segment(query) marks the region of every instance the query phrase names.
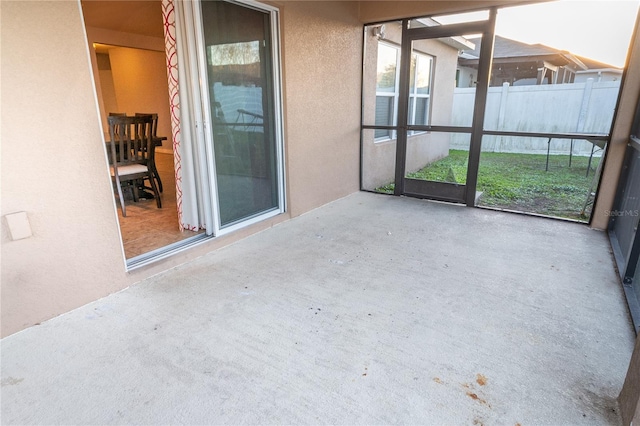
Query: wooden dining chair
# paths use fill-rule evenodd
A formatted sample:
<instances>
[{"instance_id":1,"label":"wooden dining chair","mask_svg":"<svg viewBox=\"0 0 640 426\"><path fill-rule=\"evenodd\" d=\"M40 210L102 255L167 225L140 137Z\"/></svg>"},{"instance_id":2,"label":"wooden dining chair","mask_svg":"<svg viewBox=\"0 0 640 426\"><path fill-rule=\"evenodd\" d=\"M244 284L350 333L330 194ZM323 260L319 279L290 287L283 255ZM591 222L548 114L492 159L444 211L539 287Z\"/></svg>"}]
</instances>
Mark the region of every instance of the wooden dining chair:
<instances>
[{"instance_id":1,"label":"wooden dining chair","mask_svg":"<svg viewBox=\"0 0 640 426\"><path fill-rule=\"evenodd\" d=\"M109 111L108 116L126 116L126 113L116 112L110 112Z\"/></svg>"},{"instance_id":2,"label":"wooden dining chair","mask_svg":"<svg viewBox=\"0 0 640 426\"><path fill-rule=\"evenodd\" d=\"M146 116L135 117L117 116L108 116L109 130L109 148L111 159L110 170L112 179L117 189L123 216L126 216L126 208L123 193L123 184L132 189L134 196L134 200L138 200L138 182L148 180L156 200L157 208L161 208L160 194L154 180L150 165L154 163L155 146L152 136L152 130L153 122L152 117Z\"/></svg>"},{"instance_id":3,"label":"wooden dining chair","mask_svg":"<svg viewBox=\"0 0 640 426\"><path fill-rule=\"evenodd\" d=\"M135 117L144 116L151 116L153 121L152 126L152 137L155 143L157 139L158 113L135 113ZM151 170L155 179L156 179L159 191L163 193L163 187L161 179L155 163L155 157L154 161L151 165Z\"/></svg>"}]
</instances>

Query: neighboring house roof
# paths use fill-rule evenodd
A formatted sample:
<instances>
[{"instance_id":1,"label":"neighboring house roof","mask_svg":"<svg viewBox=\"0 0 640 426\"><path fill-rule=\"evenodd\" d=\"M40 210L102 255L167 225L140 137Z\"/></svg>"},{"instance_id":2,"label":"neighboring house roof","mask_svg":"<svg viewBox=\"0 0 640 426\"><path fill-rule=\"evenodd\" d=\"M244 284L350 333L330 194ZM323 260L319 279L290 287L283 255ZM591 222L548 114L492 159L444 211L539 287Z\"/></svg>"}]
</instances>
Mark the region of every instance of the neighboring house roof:
<instances>
[{"instance_id":1,"label":"neighboring house roof","mask_svg":"<svg viewBox=\"0 0 640 426\"><path fill-rule=\"evenodd\" d=\"M620 68L594 60L573 54L565 50L560 50L541 44L529 44L496 35L494 47L494 61L501 62L537 61L543 60L556 65L564 66L568 65L577 70L577 71L595 69L606 69L621 70ZM475 48L471 50L466 50L462 56L462 62L466 62L469 64L477 63L479 55L481 38L472 38L468 40L475 44Z\"/></svg>"},{"instance_id":2,"label":"neighboring house roof","mask_svg":"<svg viewBox=\"0 0 640 426\"><path fill-rule=\"evenodd\" d=\"M498 36L496 36L494 46L494 58L519 57L542 56L558 53L556 50L540 44L532 45ZM479 56L479 47L481 39L479 37L474 39L470 39L470 41L477 44L477 46L472 53L475 57Z\"/></svg>"},{"instance_id":3,"label":"neighboring house roof","mask_svg":"<svg viewBox=\"0 0 640 426\"><path fill-rule=\"evenodd\" d=\"M586 65L589 70L603 70L601 69L616 70L622 72L622 68L618 67L598 61L591 59L579 56L577 57Z\"/></svg>"}]
</instances>

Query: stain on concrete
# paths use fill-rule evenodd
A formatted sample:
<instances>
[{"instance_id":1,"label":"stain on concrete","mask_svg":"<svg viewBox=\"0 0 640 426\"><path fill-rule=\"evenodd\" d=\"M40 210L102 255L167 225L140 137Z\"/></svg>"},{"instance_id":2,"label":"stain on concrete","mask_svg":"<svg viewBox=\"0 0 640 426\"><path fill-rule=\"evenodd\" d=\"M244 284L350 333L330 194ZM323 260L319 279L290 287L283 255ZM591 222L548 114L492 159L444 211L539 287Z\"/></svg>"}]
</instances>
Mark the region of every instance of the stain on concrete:
<instances>
[{"instance_id":1,"label":"stain on concrete","mask_svg":"<svg viewBox=\"0 0 640 426\"><path fill-rule=\"evenodd\" d=\"M487 406L487 407L491 408L491 405L484 399L483 399L480 397L475 393L468 391L470 392L466 392L466 395L470 397L472 399L477 401L482 404Z\"/></svg>"},{"instance_id":2,"label":"stain on concrete","mask_svg":"<svg viewBox=\"0 0 640 426\"><path fill-rule=\"evenodd\" d=\"M17 385L23 381L25 379L23 378L18 378L18 379L11 377L7 377L6 379L2 379L0 383L1 387Z\"/></svg>"},{"instance_id":3,"label":"stain on concrete","mask_svg":"<svg viewBox=\"0 0 640 426\"><path fill-rule=\"evenodd\" d=\"M476 382L481 386L485 386L487 382L487 378L483 375L481 374L477 374L476 378Z\"/></svg>"},{"instance_id":4,"label":"stain on concrete","mask_svg":"<svg viewBox=\"0 0 640 426\"><path fill-rule=\"evenodd\" d=\"M609 388L597 388L590 384L577 387L575 397L583 410L583 417L595 422L601 422L609 424L618 424L622 421L618 407L617 394L615 389Z\"/></svg>"}]
</instances>

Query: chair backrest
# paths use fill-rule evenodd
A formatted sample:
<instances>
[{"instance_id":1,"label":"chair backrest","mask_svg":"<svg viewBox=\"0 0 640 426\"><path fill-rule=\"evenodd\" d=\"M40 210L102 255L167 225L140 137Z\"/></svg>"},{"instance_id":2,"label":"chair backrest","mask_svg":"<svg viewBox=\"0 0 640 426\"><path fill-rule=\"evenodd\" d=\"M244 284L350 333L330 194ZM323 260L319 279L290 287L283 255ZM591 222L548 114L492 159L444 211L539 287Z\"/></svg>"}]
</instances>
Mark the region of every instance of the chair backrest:
<instances>
[{"instance_id":1,"label":"chair backrest","mask_svg":"<svg viewBox=\"0 0 640 426\"><path fill-rule=\"evenodd\" d=\"M108 116L126 116L126 113L116 112L109 112Z\"/></svg>"},{"instance_id":2,"label":"chair backrest","mask_svg":"<svg viewBox=\"0 0 640 426\"><path fill-rule=\"evenodd\" d=\"M117 168L121 166L133 164L142 164L147 165L153 162L154 156L155 146L152 139L152 129L153 119L149 116L132 117L120 116L108 116L110 142L111 160L112 165Z\"/></svg>"},{"instance_id":3,"label":"chair backrest","mask_svg":"<svg viewBox=\"0 0 640 426\"><path fill-rule=\"evenodd\" d=\"M153 121L152 126L152 135L154 138L157 137L158 116L158 114L156 113L135 113L136 118L137 117L144 116L151 116Z\"/></svg>"}]
</instances>

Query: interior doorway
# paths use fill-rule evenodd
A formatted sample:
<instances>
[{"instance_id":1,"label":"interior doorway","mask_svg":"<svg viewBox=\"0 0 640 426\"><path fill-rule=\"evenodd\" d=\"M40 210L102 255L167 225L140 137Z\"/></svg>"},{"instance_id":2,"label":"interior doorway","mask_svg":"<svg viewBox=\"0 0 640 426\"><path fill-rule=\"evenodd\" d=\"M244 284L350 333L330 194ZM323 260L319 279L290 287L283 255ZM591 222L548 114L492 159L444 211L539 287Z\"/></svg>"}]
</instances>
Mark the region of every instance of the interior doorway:
<instances>
[{"instance_id":1,"label":"interior doorway","mask_svg":"<svg viewBox=\"0 0 640 426\"><path fill-rule=\"evenodd\" d=\"M284 185L278 9L254 2L224 1L219 2L123 1L82 0L82 4L103 127L106 135L108 115L157 114L157 134L154 138L157 176L162 182L161 207L156 205L154 194L144 193L139 199L125 200L127 214L118 213L125 255L129 268L141 265L203 239L216 237L284 212ZM134 186L133 195L140 191L143 182Z\"/></svg>"},{"instance_id":2,"label":"interior doorway","mask_svg":"<svg viewBox=\"0 0 640 426\"><path fill-rule=\"evenodd\" d=\"M150 191L141 191L139 200L133 202L130 193L126 193L126 218L120 208L116 208L119 222L124 253L128 264L150 257L156 252L201 235L205 232L180 228L177 208L173 144L161 8L161 1L137 2L120 2L82 1L83 13L92 56L97 95L105 140L109 139L107 117L112 114L134 115L138 113L153 113L158 115L157 134L162 140L155 148L155 162L162 188L160 195L163 208L157 208L154 196ZM121 21L108 17L125 16L136 17L134 25L123 27ZM119 204L118 197L114 195L114 200Z\"/></svg>"}]
</instances>

